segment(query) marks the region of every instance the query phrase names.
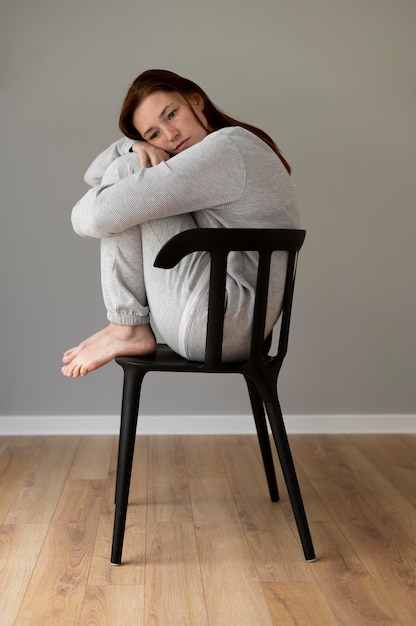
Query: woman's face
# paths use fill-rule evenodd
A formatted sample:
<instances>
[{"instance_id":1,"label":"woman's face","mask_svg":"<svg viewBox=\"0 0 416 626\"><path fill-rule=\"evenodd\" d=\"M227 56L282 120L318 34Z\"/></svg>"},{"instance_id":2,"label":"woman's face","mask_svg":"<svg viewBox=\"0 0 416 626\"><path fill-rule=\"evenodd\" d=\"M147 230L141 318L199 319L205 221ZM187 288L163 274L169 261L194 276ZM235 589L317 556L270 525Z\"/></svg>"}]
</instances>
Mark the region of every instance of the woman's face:
<instances>
[{"instance_id":1,"label":"woman's face","mask_svg":"<svg viewBox=\"0 0 416 626\"><path fill-rule=\"evenodd\" d=\"M208 134L206 118L203 113L204 101L196 92L189 96L189 104L178 92L171 92L157 91L146 97L136 109L133 115L133 124L144 140L150 144L172 154L176 154L198 143Z\"/></svg>"}]
</instances>

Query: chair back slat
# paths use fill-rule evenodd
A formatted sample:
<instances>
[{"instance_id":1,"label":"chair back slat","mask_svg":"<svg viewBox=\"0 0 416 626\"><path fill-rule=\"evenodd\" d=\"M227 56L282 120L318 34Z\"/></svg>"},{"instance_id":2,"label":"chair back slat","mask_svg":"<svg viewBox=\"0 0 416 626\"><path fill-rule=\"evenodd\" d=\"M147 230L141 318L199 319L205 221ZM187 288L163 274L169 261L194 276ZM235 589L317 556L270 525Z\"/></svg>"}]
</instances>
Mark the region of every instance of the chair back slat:
<instances>
[{"instance_id":1,"label":"chair back slat","mask_svg":"<svg viewBox=\"0 0 416 626\"><path fill-rule=\"evenodd\" d=\"M263 357L263 349L265 337L265 330L267 307L269 288L270 268L272 251L268 250L260 250L259 253L254 306L253 313L249 359L250 362L257 361Z\"/></svg>"},{"instance_id":2,"label":"chair back slat","mask_svg":"<svg viewBox=\"0 0 416 626\"><path fill-rule=\"evenodd\" d=\"M207 369L217 369L221 364L224 327L224 318L226 299L226 275L228 254L222 250L210 250L211 254L210 281L209 299L207 325L205 356L205 365Z\"/></svg>"},{"instance_id":3,"label":"chair back slat","mask_svg":"<svg viewBox=\"0 0 416 626\"><path fill-rule=\"evenodd\" d=\"M287 352L292 307L298 255L298 251L293 251L288 253L285 285L283 298L278 347L277 353L273 360L274 367L279 371Z\"/></svg>"}]
</instances>

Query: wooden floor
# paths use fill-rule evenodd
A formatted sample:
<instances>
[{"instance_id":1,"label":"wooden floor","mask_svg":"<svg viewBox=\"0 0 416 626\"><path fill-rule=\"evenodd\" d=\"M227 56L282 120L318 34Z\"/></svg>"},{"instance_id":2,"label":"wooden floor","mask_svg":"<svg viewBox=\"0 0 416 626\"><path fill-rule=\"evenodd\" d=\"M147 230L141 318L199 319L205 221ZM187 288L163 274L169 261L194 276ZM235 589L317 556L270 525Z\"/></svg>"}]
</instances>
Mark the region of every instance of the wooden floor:
<instances>
[{"instance_id":1,"label":"wooden floor","mask_svg":"<svg viewBox=\"0 0 416 626\"><path fill-rule=\"evenodd\" d=\"M310 565L304 559L280 472L281 502L270 503L256 440L253 436L142 436L138 438L122 567L112 567L109 562L112 533L114 478L118 439L112 436L76 437L0 437L0 621L3 626L138 626L258 626L281 625L321 626L414 625L416 621L416 435L297 435L290 438L318 559Z\"/></svg>"}]
</instances>

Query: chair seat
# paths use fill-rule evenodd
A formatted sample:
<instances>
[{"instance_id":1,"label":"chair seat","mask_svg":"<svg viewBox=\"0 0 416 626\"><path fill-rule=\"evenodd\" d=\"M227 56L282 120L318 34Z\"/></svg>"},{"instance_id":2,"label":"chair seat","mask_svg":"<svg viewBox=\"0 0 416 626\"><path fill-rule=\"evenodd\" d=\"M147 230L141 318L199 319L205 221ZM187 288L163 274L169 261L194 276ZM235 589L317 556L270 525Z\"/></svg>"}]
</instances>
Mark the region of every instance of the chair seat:
<instances>
[{"instance_id":1,"label":"chair seat","mask_svg":"<svg viewBox=\"0 0 416 626\"><path fill-rule=\"evenodd\" d=\"M114 360L121 366L131 366L138 367L150 371L173 371L202 372L206 373L210 371L204 362L188 360L178 354L165 344L158 343L154 354L147 356L128 356L118 357ZM236 361L234 362L221 363L212 370L216 372L228 372L230 373L237 372L241 373L242 367L243 369L247 361Z\"/></svg>"}]
</instances>

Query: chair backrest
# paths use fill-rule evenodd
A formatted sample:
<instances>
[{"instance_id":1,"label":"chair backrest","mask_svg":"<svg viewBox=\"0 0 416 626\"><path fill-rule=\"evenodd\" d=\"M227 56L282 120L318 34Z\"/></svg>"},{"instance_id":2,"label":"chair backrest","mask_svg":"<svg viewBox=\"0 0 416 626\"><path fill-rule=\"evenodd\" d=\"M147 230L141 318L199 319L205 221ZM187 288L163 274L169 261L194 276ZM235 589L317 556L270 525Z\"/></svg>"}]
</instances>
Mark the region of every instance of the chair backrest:
<instances>
[{"instance_id":1,"label":"chair backrest","mask_svg":"<svg viewBox=\"0 0 416 626\"><path fill-rule=\"evenodd\" d=\"M172 268L185 256L196 251L208 251L211 256L210 284L205 359L203 369L207 371L216 371L221 365L225 299L227 260L230 251L256 251L258 255L258 268L250 350L247 363L254 364L264 357L265 349L270 349L271 337L264 339L271 259L273 251L284 251L288 252L286 277L282 308L280 331L277 354L273 357L273 364L279 369L287 351L287 347L298 253L303 243L306 234L304 230L277 229L246 229L234 228L228 229L202 228L185 231L175 236L163 246L156 258L154 265L163 268Z\"/></svg>"}]
</instances>

